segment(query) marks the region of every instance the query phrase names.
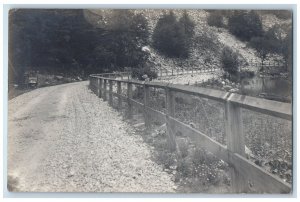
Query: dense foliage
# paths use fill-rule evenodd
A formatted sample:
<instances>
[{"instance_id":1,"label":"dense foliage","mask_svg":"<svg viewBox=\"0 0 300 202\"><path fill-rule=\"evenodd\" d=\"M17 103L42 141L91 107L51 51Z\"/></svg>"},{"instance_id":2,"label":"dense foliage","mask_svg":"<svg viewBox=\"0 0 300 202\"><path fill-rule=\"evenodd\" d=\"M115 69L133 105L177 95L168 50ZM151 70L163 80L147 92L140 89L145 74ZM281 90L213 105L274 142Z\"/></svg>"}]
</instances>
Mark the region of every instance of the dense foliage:
<instances>
[{"instance_id":1,"label":"dense foliage","mask_svg":"<svg viewBox=\"0 0 300 202\"><path fill-rule=\"evenodd\" d=\"M291 29L288 29L286 34L285 29L279 26L279 25L275 25L272 27L261 36L251 38L249 45L252 47L256 50L257 57L258 56L261 60L262 65L263 63L267 58L273 54L277 54L282 56L284 61L285 62L287 67L291 67L292 45Z\"/></svg>"},{"instance_id":2,"label":"dense foliage","mask_svg":"<svg viewBox=\"0 0 300 202\"><path fill-rule=\"evenodd\" d=\"M153 38L153 46L162 53L170 57L177 57L186 58L188 57L194 34L194 29L195 25L186 12L183 13L182 17L177 21L176 17L172 11L167 14L165 13L158 21L153 33L152 40Z\"/></svg>"},{"instance_id":3,"label":"dense foliage","mask_svg":"<svg viewBox=\"0 0 300 202\"><path fill-rule=\"evenodd\" d=\"M43 10L20 9L10 11L10 30L9 73L10 81L21 83L25 71L34 70L43 73L48 73L69 75L86 76L92 73L120 70L127 66L135 67L142 66L147 56L140 48L148 43L149 33L147 20L141 15L135 15L131 12L127 10L115 10L114 15L108 27L98 28L86 21L83 14L83 10Z\"/></svg>"},{"instance_id":4,"label":"dense foliage","mask_svg":"<svg viewBox=\"0 0 300 202\"><path fill-rule=\"evenodd\" d=\"M235 78L236 80L239 73L239 69L240 63L238 56L238 54L231 49L232 48L226 47L222 50L221 58L221 62L222 68L223 68L225 72L229 73L230 77L231 75L230 79L234 80Z\"/></svg>"},{"instance_id":5,"label":"dense foliage","mask_svg":"<svg viewBox=\"0 0 300 202\"><path fill-rule=\"evenodd\" d=\"M252 11L234 11L232 15L229 17L228 22L228 27L230 32L237 37L242 40L248 41L253 37L257 37L262 36L263 32L263 29L261 20L259 16L256 12Z\"/></svg>"},{"instance_id":6,"label":"dense foliage","mask_svg":"<svg viewBox=\"0 0 300 202\"><path fill-rule=\"evenodd\" d=\"M214 11L216 12L210 12L208 17L207 18L207 22L209 26L222 27L224 26L223 17L223 16L220 12Z\"/></svg>"}]
</instances>

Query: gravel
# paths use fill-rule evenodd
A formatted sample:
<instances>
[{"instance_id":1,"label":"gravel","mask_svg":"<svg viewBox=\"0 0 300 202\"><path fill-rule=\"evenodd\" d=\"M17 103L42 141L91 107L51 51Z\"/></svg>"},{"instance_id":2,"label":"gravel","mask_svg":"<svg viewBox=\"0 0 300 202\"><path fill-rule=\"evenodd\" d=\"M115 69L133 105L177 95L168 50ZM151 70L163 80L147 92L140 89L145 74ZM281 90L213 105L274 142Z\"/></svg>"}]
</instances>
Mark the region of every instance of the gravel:
<instances>
[{"instance_id":1,"label":"gravel","mask_svg":"<svg viewBox=\"0 0 300 202\"><path fill-rule=\"evenodd\" d=\"M36 192L175 192L177 187L172 181L172 175L165 172L161 166L151 160L152 150L133 129L130 125L123 121L119 113L110 107L89 90L86 82L75 83L43 88L26 93L9 101L8 165L8 176L13 182L13 191Z\"/></svg>"}]
</instances>

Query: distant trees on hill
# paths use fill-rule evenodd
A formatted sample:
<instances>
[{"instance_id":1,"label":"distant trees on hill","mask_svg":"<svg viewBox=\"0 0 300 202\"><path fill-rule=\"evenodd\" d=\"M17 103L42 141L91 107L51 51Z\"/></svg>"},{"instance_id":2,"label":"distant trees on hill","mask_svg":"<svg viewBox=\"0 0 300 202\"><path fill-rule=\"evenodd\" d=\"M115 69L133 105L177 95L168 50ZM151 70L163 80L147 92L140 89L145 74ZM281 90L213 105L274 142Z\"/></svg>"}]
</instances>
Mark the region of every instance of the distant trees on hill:
<instances>
[{"instance_id":1,"label":"distant trees on hill","mask_svg":"<svg viewBox=\"0 0 300 202\"><path fill-rule=\"evenodd\" d=\"M102 35L101 40L101 44L105 50L111 53L110 55L111 57L110 62L114 67L114 69L120 70L127 66L128 67L132 67L143 66L143 63L147 60L147 55L140 49L149 43L149 30L148 23L145 17L141 14L135 15L129 10L116 10L112 19L111 25L112 25L111 29L107 29Z\"/></svg>"},{"instance_id":2,"label":"distant trees on hill","mask_svg":"<svg viewBox=\"0 0 300 202\"><path fill-rule=\"evenodd\" d=\"M228 18L228 28L231 33L236 36L240 39L246 41L250 41L252 37L259 37L263 35L263 29L261 20L258 14L254 11L234 11L232 15Z\"/></svg>"},{"instance_id":3,"label":"distant trees on hill","mask_svg":"<svg viewBox=\"0 0 300 202\"><path fill-rule=\"evenodd\" d=\"M9 47L9 75L10 81L21 82L25 71L32 70L48 73L76 75L86 76L92 73L107 71L121 70L127 66L135 67L142 64L145 59L146 55L141 49L142 46L148 44L149 36L148 21L141 15L135 15L128 10L116 10L110 27L105 27L101 29L95 27L87 22L83 15L83 11L78 9L71 10L55 9L19 9L10 11L10 17L9 30L10 34Z\"/></svg>"},{"instance_id":4,"label":"distant trees on hill","mask_svg":"<svg viewBox=\"0 0 300 202\"><path fill-rule=\"evenodd\" d=\"M154 30L152 38L154 48L155 48L162 53L170 57L176 57L187 58L189 55L190 47L191 47L194 34L194 29L195 25L188 15L186 11L183 14L181 18L177 20L175 15L171 10L168 14L164 13L158 21Z\"/></svg>"},{"instance_id":5,"label":"distant trees on hill","mask_svg":"<svg viewBox=\"0 0 300 202\"><path fill-rule=\"evenodd\" d=\"M224 19L223 14L223 13L216 11L210 11L209 16L207 18L207 23L209 26L222 27L224 26L223 17Z\"/></svg>"},{"instance_id":6,"label":"distant trees on hill","mask_svg":"<svg viewBox=\"0 0 300 202\"><path fill-rule=\"evenodd\" d=\"M292 35L291 28L288 28L287 32L282 29L279 25L275 25L272 27L261 36L252 38L249 43L251 47L253 47L256 51L257 55L261 60L262 65L263 63L270 55L275 54L281 55L283 57L283 61L285 62L287 67L291 67L292 57Z\"/></svg>"}]
</instances>

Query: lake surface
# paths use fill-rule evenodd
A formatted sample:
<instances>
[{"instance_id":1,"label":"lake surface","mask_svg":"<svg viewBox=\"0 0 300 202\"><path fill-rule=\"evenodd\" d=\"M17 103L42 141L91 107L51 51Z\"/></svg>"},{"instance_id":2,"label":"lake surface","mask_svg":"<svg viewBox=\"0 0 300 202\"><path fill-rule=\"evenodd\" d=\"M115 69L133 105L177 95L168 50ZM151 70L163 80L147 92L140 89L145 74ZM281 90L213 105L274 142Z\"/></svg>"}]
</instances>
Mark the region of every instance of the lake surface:
<instances>
[{"instance_id":1,"label":"lake surface","mask_svg":"<svg viewBox=\"0 0 300 202\"><path fill-rule=\"evenodd\" d=\"M248 95L257 97L258 96L263 96L267 98L269 98L280 101L291 101L292 95L292 82L287 80L288 79L280 78L270 78L264 77L264 78L256 76L252 78L246 78L241 81L241 89L242 93Z\"/></svg>"}]
</instances>

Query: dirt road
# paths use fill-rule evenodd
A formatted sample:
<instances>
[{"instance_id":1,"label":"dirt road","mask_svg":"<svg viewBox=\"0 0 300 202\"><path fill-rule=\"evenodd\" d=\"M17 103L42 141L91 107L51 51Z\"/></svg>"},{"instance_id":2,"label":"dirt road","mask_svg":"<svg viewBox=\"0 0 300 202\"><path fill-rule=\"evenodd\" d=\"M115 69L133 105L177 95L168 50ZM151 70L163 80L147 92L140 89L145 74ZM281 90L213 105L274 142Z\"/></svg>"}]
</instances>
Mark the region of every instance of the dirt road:
<instances>
[{"instance_id":1,"label":"dirt road","mask_svg":"<svg viewBox=\"0 0 300 202\"><path fill-rule=\"evenodd\" d=\"M131 126L122 121L122 117L113 109L109 107L107 103L102 101L88 89L88 82L79 82L38 89L19 96L9 101L8 161L8 176L11 188L16 191L53 192L174 192L176 187L171 180L171 176L163 171L162 167L151 160L151 148L145 144L140 136L136 134Z\"/></svg>"}]
</instances>

